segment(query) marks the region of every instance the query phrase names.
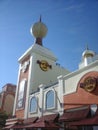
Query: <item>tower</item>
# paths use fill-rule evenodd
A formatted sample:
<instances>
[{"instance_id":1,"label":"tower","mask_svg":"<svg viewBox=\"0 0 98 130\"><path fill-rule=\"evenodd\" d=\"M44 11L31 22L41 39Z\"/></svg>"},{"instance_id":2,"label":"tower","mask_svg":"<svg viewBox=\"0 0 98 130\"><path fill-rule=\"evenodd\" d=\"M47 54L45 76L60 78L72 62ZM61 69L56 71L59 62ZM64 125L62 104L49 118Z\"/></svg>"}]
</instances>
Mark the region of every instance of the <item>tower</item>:
<instances>
[{"instance_id":1,"label":"tower","mask_svg":"<svg viewBox=\"0 0 98 130\"><path fill-rule=\"evenodd\" d=\"M95 53L95 52L89 49L88 46L87 46L85 50L84 52L83 50L82 57L82 61L79 65L79 68L82 68L87 66L91 63L97 59L98 59L98 57Z\"/></svg>"},{"instance_id":2,"label":"tower","mask_svg":"<svg viewBox=\"0 0 98 130\"><path fill-rule=\"evenodd\" d=\"M27 115L29 107L29 98L30 94L31 94L37 91L38 90L40 85L42 84L49 85L49 84L57 82L57 77L60 75L64 75L69 73L69 71L61 67L56 64L57 59L53 53L48 49L43 46L42 40L46 35L48 30L46 25L41 21L41 17L40 16L40 20L34 24L31 28L31 34L35 37L35 41L33 45L20 57L18 61L19 61L19 69L17 87L15 99L15 103L14 106L13 115L15 115L20 118L27 118L28 115Z\"/></svg>"},{"instance_id":3,"label":"tower","mask_svg":"<svg viewBox=\"0 0 98 130\"><path fill-rule=\"evenodd\" d=\"M86 66L90 63L91 63L93 58L95 54L93 51L89 50L88 46L85 51L84 51L82 55L84 62L85 66Z\"/></svg>"}]
</instances>

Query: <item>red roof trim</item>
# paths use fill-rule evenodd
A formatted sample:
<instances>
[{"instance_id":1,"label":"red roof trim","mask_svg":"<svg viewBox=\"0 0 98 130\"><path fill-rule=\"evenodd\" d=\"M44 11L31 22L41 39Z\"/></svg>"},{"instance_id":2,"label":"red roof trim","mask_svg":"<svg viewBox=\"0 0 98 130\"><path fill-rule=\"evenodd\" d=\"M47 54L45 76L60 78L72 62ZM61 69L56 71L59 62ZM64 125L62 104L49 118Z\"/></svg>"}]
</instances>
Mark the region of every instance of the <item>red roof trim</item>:
<instances>
[{"instance_id":1,"label":"red roof trim","mask_svg":"<svg viewBox=\"0 0 98 130\"><path fill-rule=\"evenodd\" d=\"M26 124L35 123L38 119L38 117L31 117L33 118L24 119L23 123Z\"/></svg>"},{"instance_id":2,"label":"red roof trim","mask_svg":"<svg viewBox=\"0 0 98 130\"><path fill-rule=\"evenodd\" d=\"M50 129L55 128L61 128L61 126L55 124L55 123L47 121L42 121L44 120L37 122L30 125L24 126L24 128L52 128Z\"/></svg>"},{"instance_id":3,"label":"red roof trim","mask_svg":"<svg viewBox=\"0 0 98 130\"><path fill-rule=\"evenodd\" d=\"M72 126L86 126L84 125L89 126L98 126L98 115L95 116L90 118L89 118L78 121L76 121L70 124Z\"/></svg>"},{"instance_id":4,"label":"red roof trim","mask_svg":"<svg viewBox=\"0 0 98 130\"><path fill-rule=\"evenodd\" d=\"M53 114L49 115L45 115L38 119L37 122L42 121L42 120L45 121L49 121L54 122L58 120L59 116L59 114Z\"/></svg>"},{"instance_id":5,"label":"red roof trim","mask_svg":"<svg viewBox=\"0 0 98 130\"><path fill-rule=\"evenodd\" d=\"M88 109L78 110L73 111L69 112L65 112L59 119L60 123L61 121L65 122L69 121L80 120L86 118L89 114L90 111L89 108Z\"/></svg>"}]
</instances>

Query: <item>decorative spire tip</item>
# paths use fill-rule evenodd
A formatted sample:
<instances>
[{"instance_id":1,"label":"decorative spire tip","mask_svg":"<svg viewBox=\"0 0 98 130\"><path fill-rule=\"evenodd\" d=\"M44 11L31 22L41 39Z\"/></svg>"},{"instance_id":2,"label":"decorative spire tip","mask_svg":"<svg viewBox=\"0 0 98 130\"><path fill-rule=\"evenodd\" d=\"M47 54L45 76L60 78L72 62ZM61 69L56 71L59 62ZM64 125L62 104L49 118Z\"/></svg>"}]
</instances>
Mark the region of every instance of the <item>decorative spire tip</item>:
<instances>
[{"instance_id":1,"label":"decorative spire tip","mask_svg":"<svg viewBox=\"0 0 98 130\"><path fill-rule=\"evenodd\" d=\"M40 16L40 20L39 20L41 23L41 14Z\"/></svg>"},{"instance_id":2,"label":"decorative spire tip","mask_svg":"<svg viewBox=\"0 0 98 130\"><path fill-rule=\"evenodd\" d=\"M86 46L86 50L89 50L88 43Z\"/></svg>"}]
</instances>

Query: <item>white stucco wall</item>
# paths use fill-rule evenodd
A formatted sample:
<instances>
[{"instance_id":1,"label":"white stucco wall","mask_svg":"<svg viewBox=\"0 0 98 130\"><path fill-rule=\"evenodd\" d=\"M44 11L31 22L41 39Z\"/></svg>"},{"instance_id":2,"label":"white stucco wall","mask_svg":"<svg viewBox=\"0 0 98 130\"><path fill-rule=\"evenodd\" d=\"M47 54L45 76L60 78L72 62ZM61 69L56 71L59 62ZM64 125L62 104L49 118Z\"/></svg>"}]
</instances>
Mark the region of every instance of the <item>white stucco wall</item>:
<instances>
[{"instance_id":1,"label":"white stucco wall","mask_svg":"<svg viewBox=\"0 0 98 130\"><path fill-rule=\"evenodd\" d=\"M77 85L79 81L82 77L84 75L88 72L94 71L98 71L98 61L94 62L93 63L88 65L88 66L76 71L65 76L64 77L64 93L65 95L68 94L75 92L76 92L77 88Z\"/></svg>"},{"instance_id":2,"label":"white stucco wall","mask_svg":"<svg viewBox=\"0 0 98 130\"><path fill-rule=\"evenodd\" d=\"M54 62L49 59L48 59L45 57L40 56L36 54L36 55L32 62L33 62L32 67L31 80L32 78L31 83L30 92L35 89L41 84L49 85L51 83L57 82L57 77L62 74L64 75L69 73L68 72L68 71L62 68L61 68L54 63L56 62ZM41 69L38 63L37 64L37 60L45 60L50 64L48 65L52 65L52 69L49 68L48 71L45 71L41 70ZM33 55L34 57L34 54Z\"/></svg>"},{"instance_id":3,"label":"white stucco wall","mask_svg":"<svg viewBox=\"0 0 98 130\"><path fill-rule=\"evenodd\" d=\"M30 88L30 93L37 88L40 84L44 84L47 85L51 83L57 82L57 77L60 75L65 75L69 73L69 71L62 67L56 64L56 60L57 60L51 51L43 47L41 47L37 45L35 45L32 49L31 55L32 59L32 61L30 61L31 67L29 70L30 84L29 82ZM44 60L48 62L48 64L52 66L51 70L49 67L48 71L45 71L41 70L41 69L38 63L37 62L38 59L39 61Z\"/></svg>"},{"instance_id":4,"label":"white stucco wall","mask_svg":"<svg viewBox=\"0 0 98 130\"><path fill-rule=\"evenodd\" d=\"M59 82L54 85L46 86L42 85L42 87L40 84L39 88L40 86L40 90L38 92L34 92L36 93L30 95L29 100L29 106L30 108L30 100L33 96L37 97L38 101L38 107L37 112L33 113L31 113L29 112L29 107L28 109L28 117L34 117L38 116L39 117L45 115L56 114L60 113L58 114L62 114L63 112L63 106L59 103L63 103L63 93L62 89L63 90L62 78L61 76L58 80L58 81ZM50 90L54 91L55 95L55 107L49 110L46 109L46 95L49 90L50 92ZM42 110L41 112L39 108L43 109Z\"/></svg>"}]
</instances>

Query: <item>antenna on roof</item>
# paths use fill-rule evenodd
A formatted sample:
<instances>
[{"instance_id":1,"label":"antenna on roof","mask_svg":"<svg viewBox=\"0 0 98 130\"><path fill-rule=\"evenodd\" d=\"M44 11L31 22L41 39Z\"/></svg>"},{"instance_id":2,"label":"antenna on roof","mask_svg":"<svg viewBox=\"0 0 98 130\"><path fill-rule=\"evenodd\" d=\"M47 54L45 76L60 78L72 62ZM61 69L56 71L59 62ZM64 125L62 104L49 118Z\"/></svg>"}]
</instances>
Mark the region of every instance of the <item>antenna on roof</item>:
<instances>
[{"instance_id":1,"label":"antenna on roof","mask_svg":"<svg viewBox=\"0 0 98 130\"><path fill-rule=\"evenodd\" d=\"M39 21L41 22L41 14L40 17Z\"/></svg>"},{"instance_id":2,"label":"antenna on roof","mask_svg":"<svg viewBox=\"0 0 98 130\"><path fill-rule=\"evenodd\" d=\"M86 44L86 50L89 50L88 44Z\"/></svg>"}]
</instances>

